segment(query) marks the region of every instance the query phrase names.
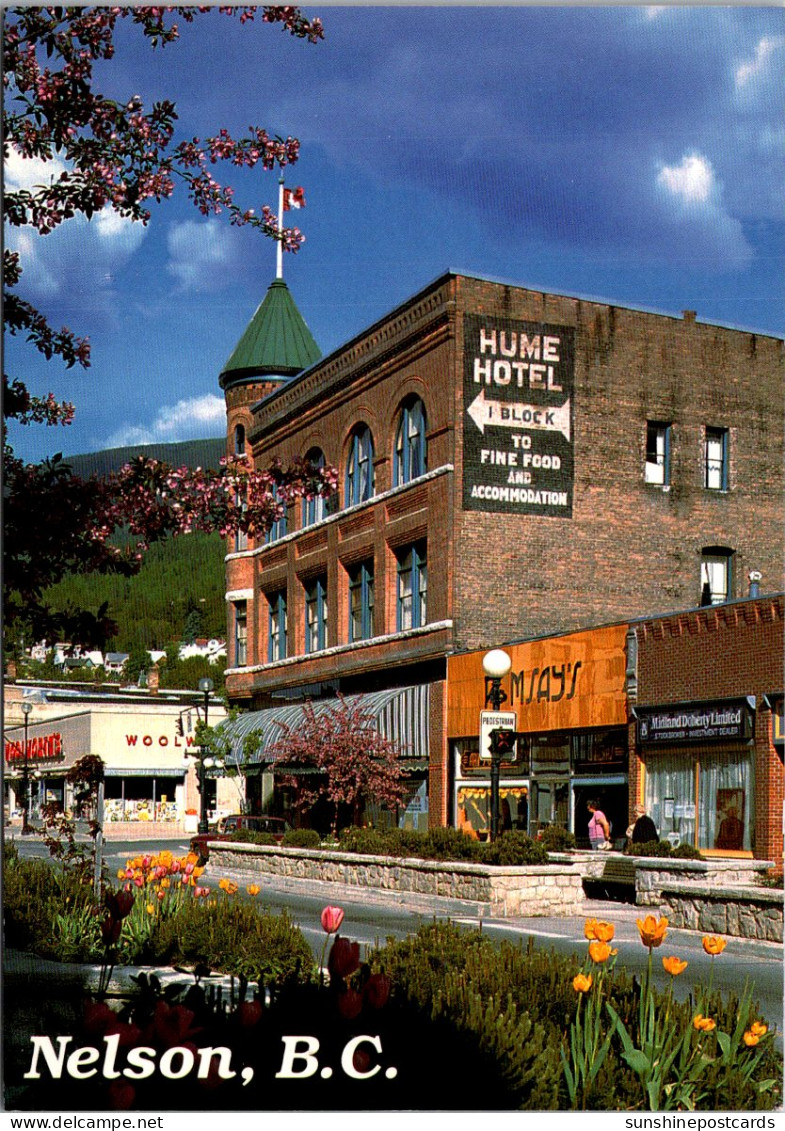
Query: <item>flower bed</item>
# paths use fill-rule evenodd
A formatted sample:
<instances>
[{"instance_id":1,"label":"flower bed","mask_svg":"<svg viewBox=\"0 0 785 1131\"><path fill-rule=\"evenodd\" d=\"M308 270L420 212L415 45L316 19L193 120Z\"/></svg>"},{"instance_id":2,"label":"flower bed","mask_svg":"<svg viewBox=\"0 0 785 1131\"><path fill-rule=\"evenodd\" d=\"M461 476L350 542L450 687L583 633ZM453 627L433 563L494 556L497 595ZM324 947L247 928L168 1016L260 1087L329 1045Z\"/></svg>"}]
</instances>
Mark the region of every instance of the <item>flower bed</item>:
<instances>
[{"instance_id":1,"label":"flower bed","mask_svg":"<svg viewBox=\"0 0 785 1131\"><path fill-rule=\"evenodd\" d=\"M473 904L473 914L496 917L568 915L580 913L584 899L580 867L570 863L516 867L411 858L395 858L322 849L314 850L280 848L225 842L210 842L210 858L217 869L227 869L247 879L267 875L376 889L401 896L426 897L430 900L457 900Z\"/></svg>"}]
</instances>

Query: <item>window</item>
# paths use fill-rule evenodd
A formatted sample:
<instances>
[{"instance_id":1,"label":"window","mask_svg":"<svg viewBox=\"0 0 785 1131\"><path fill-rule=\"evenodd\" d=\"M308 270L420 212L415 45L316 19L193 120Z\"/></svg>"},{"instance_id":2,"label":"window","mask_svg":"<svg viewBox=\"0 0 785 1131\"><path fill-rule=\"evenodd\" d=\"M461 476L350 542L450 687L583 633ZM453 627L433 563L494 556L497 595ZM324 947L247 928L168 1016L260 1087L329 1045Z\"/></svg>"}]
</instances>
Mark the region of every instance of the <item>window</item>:
<instances>
[{"instance_id":1,"label":"window","mask_svg":"<svg viewBox=\"0 0 785 1131\"><path fill-rule=\"evenodd\" d=\"M324 649L327 643L327 576L321 576L305 583L306 615L306 652L310 653Z\"/></svg>"},{"instance_id":2,"label":"window","mask_svg":"<svg viewBox=\"0 0 785 1131\"><path fill-rule=\"evenodd\" d=\"M425 542L420 542L403 551L398 557L397 630L402 631L422 626L427 622L427 552Z\"/></svg>"},{"instance_id":3,"label":"window","mask_svg":"<svg viewBox=\"0 0 785 1131\"><path fill-rule=\"evenodd\" d=\"M373 561L369 561L356 567L349 572L349 638L350 642L368 639L374 635L374 572Z\"/></svg>"},{"instance_id":4,"label":"window","mask_svg":"<svg viewBox=\"0 0 785 1131\"><path fill-rule=\"evenodd\" d=\"M422 401L417 398L412 398L404 404L401 412L396 437L394 468L394 486L405 484L425 473L427 465L426 440L426 422L425 411Z\"/></svg>"},{"instance_id":5,"label":"window","mask_svg":"<svg viewBox=\"0 0 785 1131\"><path fill-rule=\"evenodd\" d=\"M654 484L665 485L670 485L670 449L671 427L670 423L652 422L647 422L646 447L645 482Z\"/></svg>"},{"instance_id":6,"label":"window","mask_svg":"<svg viewBox=\"0 0 785 1131\"><path fill-rule=\"evenodd\" d=\"M235 650L234 667L244 667L247 663L247 601L237 601L234 606L235 634Z\"/></svg>"},{"instance_id":7,"label":"window","mask_svg":"<svg viewBox=\"0 0 785 1131\"><path fill-rule=\"evenodd\" d=\"M733 551L725 547L707 547L702 550L700 579L701 583L701 606L721 604L728 600L732 595L732 561Z\"/></svg>"},{"instance_id":8,"label":"window","mask_svg":"<svg viewBox=\"0 0 785 1131\"><path fill-rule=\"evenodd\" d=\"M245 551L248 547L248 534L239 528L234 535L234 548L236 552ZM237 492L235 496L235 504L244 514L247 510L247 500L241 492Z\"/></svg>"},{"instance_id":9,"label":"window","mask_svg":"<svg viewBox=\"0 0 785 1131\"><path fill-rule=\"evenodd\" d=\"M363 424L353 431L346 471L345 496L347 507L369 500L374 495L374 469L373 465L374 451L372 435L370 429Z\"/></svg>"},{"instance_id":10,"label":"window","mask_svg":"<svg viewBox=\"0 0 785 1131\"><path fill-rule=\"evenodd\" d=\"M286 504L281 502L282 508L282 512L279 518L272 523L265 536L265 543L269 544L285 536L287 532L287 519ZM273 489L273 495L276 500L279 500L279 493L276 485Z\"/></svg>"},{"instance_id":11,"label":"window","mask_svg":"<svg viewBox=\"0 0 785 1131\"><path fill-rule=\"evenodd\" d=\"M304 527L322 520L325 516L325 500L323 496L317 496L310 499L304 498L302 505L302 523ZM315 467L320 469L325 467L325 458L323 452L316 447L306 453L305 459Z\"/></svg>"},{"instance_id":12,"label":"window","mask_svg":"<svg viewBox=\"0 0 785 1131\"><path fill-rule=\"evenodd\" d=\"M728 488L728 430L708 427L705 430L704 453L704 487L708 489L724 491Z\"/></svg>"},{"instance_id":13,"label":"window","mask_svg":"<svg viewBox=\"0 0 785 1131\"><path fill-rule=\"evenodd\" d=\"M646 760L646 794L647 808L662 838L694 845L699 848L726 851L751 850L754 819L754 769L752 755L746 751L738 751L733 754L703 750L698 758L691 758L680 751L662 752Z\"/></svg>"},{"instance_id":14,"label":"window","mask_svg":"<svg viewBox=\"0 0 785 1131\"><path fill-rule=\"evenodd\" d=\"M268 641L268 660L272 662L286 658L287 652L287 604L285 591L280 591L267 597L269 608Z\"/></svg>"},{"instance_id":15,"label":"window","mask_svg":"<svg viewBox=\"0 0 785 1131\"><path fill-rule=\"evenodd\" d=\"M241 456L245 454L245 429L243 425L239 424L235 426L234 433L234 454L237 456Z\"/></svg>"}]
</instances>

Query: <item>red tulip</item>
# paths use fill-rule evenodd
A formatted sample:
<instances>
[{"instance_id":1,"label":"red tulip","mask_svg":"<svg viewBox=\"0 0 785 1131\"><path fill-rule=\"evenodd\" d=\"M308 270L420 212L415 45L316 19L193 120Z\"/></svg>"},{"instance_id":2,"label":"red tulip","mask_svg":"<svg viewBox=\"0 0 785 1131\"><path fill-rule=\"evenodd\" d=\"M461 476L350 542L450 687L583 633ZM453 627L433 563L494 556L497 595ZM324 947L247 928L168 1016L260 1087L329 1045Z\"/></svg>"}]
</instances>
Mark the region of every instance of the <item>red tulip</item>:
<instances>
[{"instance_id":1,"label":"red tulip","mask_svg":"<svg viewBox=\"0 0 785 1131\"><path fill-rule=\"evenodd\" d=\"M109 1085L107 1092L110 1110L129 1110L133 1104L136 1097L136 1091L132 1084L118 1080Z\"/></svg>"},{"instance_id":2,"label":"red tulip","mask_svg":"<svg viewBox=\"0 0 785 1131\"><path fill-rule=\"evenodd\" d=\"M243 1001L240 1005L237 1012L238 1020L240 1025L245 1028L249 1028L257 1024L261 1018L263 1011L262 1003L259 1000L255 999L251 1001Z\"/></svg>"},{"instance_id":3,"label":"red tulip","mask_svg":"<svg viewBox=\"0 0 785 1131\"><path fill-rule=\"evenodd\" d=\"M350 988L346 988L339 993L337 1001L339 1011L343 1017L349 1020L355 1019L361 1012L363 1005L363 997L356 991Z\"/></svg>"},{"instance_id":4,"label":"red tulip","mask_svg":"<svg viewBox=\"0 0 785 1131\"><path fill-rule=\"evenodd\" d=\"M336 933L340 927L344 917L344 910L336 906L326 906L321 913L321 923L324 930L329 934Z\"/></svg>"},{"instance_id":5,"label":"red tulip","mask_svg":"<svg viewBox=\"0 0 785 1131\"><path fill-rule=\"evenodd\" d=\"M380 973L376 973L370 977L364 988L363 995L366 1001L371 1008L376 1009L382 1008L387 1002L389 998L391 987L391 981L389 977Z\"/></svg>"},{"instance_id":6,"label":"red tulip","mask_svg":"<svg viewBox=\"0 0 785 1131\"><path fill-rule=\"evenodd\" d=\"M84 1004L83 1012L84 1026L85 1031L90 1034L103 1034L107 1028L114 1026L117 1021L117 1015L103 1002L88 999Z\"/></svg>"},{"instance_id":7,"label":"red tulip","mask_svg":"<svg viewBox=\"0 0 785 1131\"><path fill-rule=\"evenodd\" d=\"M119 940L122 929L122 921L113 919L110 915L101 922L100 928L103 941L106 946L115 945Z\"/></svg>"},{"instance_id":8,"label":"red tulip","mask_svg":"<svg viewBox=\"0 0 785 1131\"><path fill-rule=\"evenodd\" d=\"M328 967L331 977L342 978L348 977L358 969L360 964L360 958L359 943L337 936L332 946L328 960Z\"/></svg>"}]
</instances>

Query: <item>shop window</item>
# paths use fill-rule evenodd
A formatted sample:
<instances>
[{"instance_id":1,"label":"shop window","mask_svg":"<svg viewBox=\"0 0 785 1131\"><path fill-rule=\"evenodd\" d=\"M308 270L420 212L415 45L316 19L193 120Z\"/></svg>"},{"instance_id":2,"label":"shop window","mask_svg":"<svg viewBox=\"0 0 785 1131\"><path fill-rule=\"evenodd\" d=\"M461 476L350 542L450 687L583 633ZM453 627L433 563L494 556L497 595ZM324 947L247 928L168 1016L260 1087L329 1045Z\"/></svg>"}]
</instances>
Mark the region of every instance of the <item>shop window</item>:
<instances>
[{"instance_id":1,"label":"shop window","mask_svg":"<svg viewBox=\"0 0 785 1131\"><path fill-rule=\"evenodd\" d=\"M426 417L423 402L414 396L404 403L400 415L396 434L394 468L394 486L405 484L425 473L427 466L426 433Z\"/></svg>"},{"instance_id":2,"label":"shop window","mask_svg":"<svg viewBox=\"0 0 785 1131\"><path fill-rule=\"evenodd\" d=\"M728 487L728 429L707 428L705 429L704 450L704 486L708 489L722 491L726 491Z\"/></svg>"},{"instance_id":3,"label":"shop window","mask_svg":"<svg viewBox=\"0 0 785 1131\"><path fill-rule=\"evenodd\" d=\"M700 849L715 850L720 852L751 851L754 814L754 776L752 754L746 751L729 754L701 752L698 757L692 757L680 751L652 756L647 761L647 808L662 839L668 839L675 843L689 843Z\"/></svg>"},{"instance_id":4,"label":"shop window","mask_svg":"<svg viewBox=\"0 0 785 1131\"><path fill-rule=\"evenodd\" d=\"M268 660L271 662L284 659L287 654L287 603L285 591L280 591L267 596L269 609L268 624Z\"/></svg>"},{"instance_id":5,"label":"shop window","mask_svg":"<svg viewBox=\"0 0 785 1131\"><path fill-rule=\"evenodd\" d=\"M246 441L245 436L245 427L241 424L235 425L234 434L234 454L237 456L241 456L245 454Z\"/></svg>"},{"instance_id":6,"label":"shop window","mask_svg":"<svg viewBox=\"0 0 785 1131\"><path fill-rule=\"evenodd\" d=\"M374 569L373 560L355 566L349 573L349 642L370 639L374 634Z\"/></svg>"},{"instance_id":7,"label":"shop window","mask_svg":"<svg viewBox=\"0 0 785 1131\"><path fill-rule=\"evenodd\" d=\"M374 456L373 438L370 429L363 425L355 429L352 435L346 471L345 490L346 505L351 506L366 501L372 497L375 489L373 460Z\"/></svg>"},{"instance_id":8,"label":"shop window","mask_svg":"<svg viewBox=\"0 0 785 1131\"><path fill-rule=\"evenodd\" d=\"M325 516L325 498L321 495L308 499L303 499L302 508L302 526L308 526L322 520ZM313 448L306 453L305 459L318 469L323 469L325 465L325 455L319 448Z\"/></svg>"},{"instance_id":9,"label":"shop window","mask_svg":"<svg viewBox=\"0 0 785 1131\"><path fill-rule=\"evenodd\" d=\"M420 542L400 552L397 557L398 594L397 599L397 631L403 631L422 626L427 623L427 550L425 542Z\"/></svg>"},{"instance_id":10,"label":"shop window","mask_svg":"<svg viewBox=\"0 0 785 1131\"><path fill-rule=\"evenodd\" d=\"M327 576L320 576L305 584L306 638L306 652L311 653L324 649L327 645Z\"/></svg>"},{"instance_id":11,"label":"shop window","mask_svg":"<svg viewBox=\"0 0 785 1131\"><path fill-rule=\"evenodd\" d=\"M670 485L670 466L671 424L653 421L647 422L646 445L645 483L664 485Z\"/></svg>"},{"instance_id":12,"label":"shop window","mask_svg":"<svg viewBox=\"0 0 785 1131\"><path fill-rule=\"evenodd\" d=\"M701 606L715 605L726 602L732 595L732 565L733 551L725 547L705 547L702 551L700 573L701 593L700 602Z\"/></svg>"},{"instance_id":13,"label":"shop window","mask_svg":"<svg viewBox=\"0 0 785 1131\"><path fill-rule=\"evenodd\" d=\"M270 544L278 540L287 534L287 519L286 504L282 502L282 511L280 516L272 523L265 536L265 543ZM277 486L273 486L272 494L276 501L281 501Z\"/></svg>"},{"instance_id":14,"label":"shop window","mask_svg":"<svg viewBox=\"0 0 785 1131\"><path fill-rule=\"evenodd\" d=\"M234 667L244 667L247 663L247 601L239 601L234 603L234 638L235 646Z\"/></svg>"}]
</instances>

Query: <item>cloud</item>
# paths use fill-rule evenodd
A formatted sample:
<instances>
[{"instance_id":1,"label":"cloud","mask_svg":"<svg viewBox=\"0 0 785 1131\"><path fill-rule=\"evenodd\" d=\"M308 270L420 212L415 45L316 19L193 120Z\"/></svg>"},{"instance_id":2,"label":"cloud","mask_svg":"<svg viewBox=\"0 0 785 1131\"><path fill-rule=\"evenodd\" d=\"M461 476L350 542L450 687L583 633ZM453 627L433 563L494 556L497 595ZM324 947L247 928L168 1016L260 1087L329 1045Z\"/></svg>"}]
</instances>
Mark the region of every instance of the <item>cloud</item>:
<instances>
[{"instance_id":1,"label":"cloud","mask_svg":"<svg viewBox=\"0 0 785 1131\"><path fill-rule=\"evenodd\" d=\"M712 167L708 160L696 153L683 156L680 166L663 166L658 176L658 183L666 188L673 196L681 198L684 203L691 204L706 203L711 197L714 186L714 175Z\"/></svg>"},{"instance_id":2,"label":"cloud","mask_svg":"<svg viewBox=\"0 0 785 1131\"><path fill-rule=\"evenodd\" d=\"M778 36L774 37L764 36L758 41L753 58L739 65L735 72L735 81L737 89L746 86L750 81L765 75L770 60L775 51L785 46L785 36Z\"/></svg>"},{"instance_id":3,"label":"cloud","mask_svg":"<svg viewBox=\"0 0 785 1131\"><path fill-rule=\"evenodd\" d=\"M171 225L167 237L168 256L167 269L178 281L181 290L188 292L207 292L220 290L235 280L238 268L238 242L235 231L216 220L201 222L190 220Z\"/></svg>"},{"instance_id":4,"label":"cloud","mask_svg":"<svg viewBox=\"0 0 785 1131\"><path fill-rule=\"evenodd\" d=\"M48 184L52 181L58 179L61 173L66 171L67 166L57 158L47 161L37 158L29 158L22 156L15 148L10 147L8 155L4 162L3 168L6 191L19 191L25 189L32 190L38 186Z\"/></svg>"},{"instance_id":5,"label":"cloud","mask_svg":"<svg viewBox=\"0 0 785 1131\"><path fill-rule=\"evenodd\" d=\"M224 399L212 393L181 400L174 404L161 406L150 426L126 424L111 434L102 446L109 448L188 440L222 435L226 426L226 411Z\"/></svg>"}]
</instances>

